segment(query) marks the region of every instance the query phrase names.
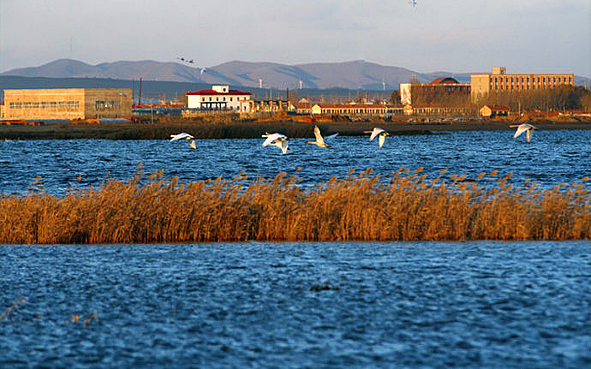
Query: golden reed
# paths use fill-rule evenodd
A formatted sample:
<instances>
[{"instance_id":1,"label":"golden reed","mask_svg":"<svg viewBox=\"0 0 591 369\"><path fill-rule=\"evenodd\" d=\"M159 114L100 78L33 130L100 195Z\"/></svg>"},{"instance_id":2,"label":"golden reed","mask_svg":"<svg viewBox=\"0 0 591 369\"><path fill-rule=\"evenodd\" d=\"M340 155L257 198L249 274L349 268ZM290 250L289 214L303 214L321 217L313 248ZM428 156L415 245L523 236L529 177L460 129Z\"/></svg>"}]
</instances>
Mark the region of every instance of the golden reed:
<instances>
[{"instance_id":1,"label":"golden reed","mask_svg":"<svg viewBox=\"0 0 591 369\"><path fill-rule=\"evenodd\" d=\"M242 172L232 180L217 179L186 184L179 183L176 177L169 181L162 178L162 171L152 174L147 181L141 181L141 170L128 183L109 179L96 189L91 187L58 197L37 190L24 196L6 195L0 197L0 243L35 244L78 243L155 243L235 241L258 240L264 241L427 240L576 240L591 238L591 203L589 191L583 183L587 178L571 185L563 184L551 189L542 189L528 182L518 189L507 183L508 177L496 179L496 173L481 173L475 181L466 181L465 176L453 176L446 182L441 177L428 181L420 169L411 174L408 169L400 168L387 184L369 170L359 174L350 171L345 179L332 178L326 182L307 189L298 185L297 179L281 173L271 180L249 180ZM496 180L494 188L484 188L477 183L482 180Z\"/></svg>"}]
</instances>

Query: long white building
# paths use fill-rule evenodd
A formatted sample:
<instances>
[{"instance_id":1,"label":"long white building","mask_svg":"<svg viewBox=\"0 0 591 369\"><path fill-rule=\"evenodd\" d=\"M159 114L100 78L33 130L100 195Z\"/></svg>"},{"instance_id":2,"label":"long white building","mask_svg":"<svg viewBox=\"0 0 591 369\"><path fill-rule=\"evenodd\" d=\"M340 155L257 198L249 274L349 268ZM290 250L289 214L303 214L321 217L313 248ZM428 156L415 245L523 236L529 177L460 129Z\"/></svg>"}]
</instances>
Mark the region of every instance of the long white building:
<instances>
[{"instance_id":1,"label":"long white building","mask_svg":"<svg viewBox=\"0 0 591 369\"><path fill-rule=\"evenodd\" d=\"M211 90L204 90L187 93L188 105L188 109L211 110L230 110L240 112L250 112L252 105L251 101L253 93L236 90L230 90L229 86L221 85L214 85Z\"/></svg>"}]
</instances>

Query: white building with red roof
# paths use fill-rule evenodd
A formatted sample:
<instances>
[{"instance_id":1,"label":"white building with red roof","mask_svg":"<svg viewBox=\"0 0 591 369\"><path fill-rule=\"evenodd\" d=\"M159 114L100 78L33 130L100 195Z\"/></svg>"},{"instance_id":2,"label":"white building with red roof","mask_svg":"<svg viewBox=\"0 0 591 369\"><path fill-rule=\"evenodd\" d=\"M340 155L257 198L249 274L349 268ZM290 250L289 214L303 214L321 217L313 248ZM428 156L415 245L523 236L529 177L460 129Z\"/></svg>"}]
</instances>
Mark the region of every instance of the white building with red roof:
<instances>
[{"instance_id":1,"label":"white building with red roof","mask_svg":"<svg viewBox=\"0 0 591 369\"><path fill-rule=\"evenodd\" d=\"M214 85L211 90L204 90L187 93L188 107L190 109L209 110L229 110L239 112L250 112L252 108L252 98L253 94L249 92L245 92L237 90L230 90L229 86L221 85Z\"/></svg>"}]
</instances>

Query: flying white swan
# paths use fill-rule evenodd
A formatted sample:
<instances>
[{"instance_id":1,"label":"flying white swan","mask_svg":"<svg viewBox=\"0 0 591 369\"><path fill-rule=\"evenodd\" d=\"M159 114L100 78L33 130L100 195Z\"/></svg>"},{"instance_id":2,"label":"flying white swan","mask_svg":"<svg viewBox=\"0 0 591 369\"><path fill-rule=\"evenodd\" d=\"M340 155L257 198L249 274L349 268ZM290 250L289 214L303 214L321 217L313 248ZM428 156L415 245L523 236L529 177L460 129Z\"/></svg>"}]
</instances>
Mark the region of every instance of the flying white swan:
<instances>
[{"instance_id":1,"label":"flying white swan","mask_svg":"<svg viewBox=\"0 0 591 369\"><path fill-rule=\"evenodd\" d=\"M187 139L187 140L195 138L193 136L187 133L183 132L183 133L176 134L174 135L170 135L171 137L170 142L182 139Z\"/></svg>"},{"instance_id":2,"label":"flying white swan","mask_svg":"<svg viewBox=\"0 0 591 369\"><path fill-rule=\"evenodd\" d=\"M524 132L526 132L526 142L530 142L533 129L538 129L532 125L527 123L522 123L524 124L516 125L511 125L509 126L513 128L517 127L517 129L513 137L513 138L517 138L519 136Z\"/></svg>"},{"instance_id":3,"label":"flying white swan","mask_svg":"<svg viewBox=\"0 0 591 369\"><path fill-rule=\"evenodd\" d=\"M183 133L172 135L170 140L171 142L174 141L183 139L187 139L190 143L189 142L191 148L196 149L196 145L193 136L187 133L183 132Z\"/></svg>"},{"instance_id":4,"label":"flying white swan","mask_svg":"<svg viewBox=\"0 0 591 369\"><path fill-rule=\"evenodd\" d=\"M325 141L322 136L318 127L316 125L314 128L314 133L316 140L314 141L309 141L308 143L314 144L320 147L325 148L330 146L325 142ZM338 133L334 134L329 136L326 138L332 138L338 135Z\"/></svg>"},{"instance_id":5,"label":"flying white swan","mask_svg":"<svg viewBox=\"0 0 591 369\"><path fill-rule=\"evenodd\" d=\"M371 131L364 131L364 133L371 133L370 140L371 142L377 135L378 137L378 141L380 149L383 145L385 141L386 136L390 135L389 134L388 132L383 129L376 127Z\"/></svg>"},{"instance_id":6,"label":"flying white swan","mask_svg":"<svg viewBox=\"0 0 591 369\"><path fill-rule=\"evenodd\" d=\"M262 137L267 139L263 142L262 146L269 146L267 145L275 146L282 149L283 155L284 153L285 155L288 149L288 139L285 135L278 133L268 134L270 133L266 133L262 135Z\"/></svg>"}]
</instances>

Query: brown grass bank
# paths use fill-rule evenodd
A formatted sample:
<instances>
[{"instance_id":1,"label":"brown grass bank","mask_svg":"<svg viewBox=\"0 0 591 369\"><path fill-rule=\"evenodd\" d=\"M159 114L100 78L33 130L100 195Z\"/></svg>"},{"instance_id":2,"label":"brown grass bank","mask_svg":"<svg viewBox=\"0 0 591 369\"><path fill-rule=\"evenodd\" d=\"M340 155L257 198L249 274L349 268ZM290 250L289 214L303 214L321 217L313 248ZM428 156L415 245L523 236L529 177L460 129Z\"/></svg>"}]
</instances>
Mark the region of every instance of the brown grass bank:
<instances>
[{"instance_id":1,"label":"brown grass bank","mask_svg":"<svg viewBox=\"0 0 591 369\"><path fill-rule=\"evenodd\" d=\"M356 176L352 171L345 179L333 179L308 190L298 186L296 178L280 174L272 180L252 180L240 175L230 181L221 179L184 184L175 179L165 181L158 172L142 183L139 175L126 183L109 179L103 185L57 197L42 193L32 193L25 196L0 196L0 243L35 244L76 243L166 243L262 240L266 241L423 240L568 240L591 238L591 203L588 190L582 182L544 190L528 183L517 189L507 183L507 178L498 179L496 187L487 190L473 182L464 182L464 176L452 176L452 182L447 183L438 178L429 182L418 172L411 175L401 168L387 185L369 170ZM494 178L495 172L488 174L482 173L477 180Z\"/></svg>"}]
</instances>

